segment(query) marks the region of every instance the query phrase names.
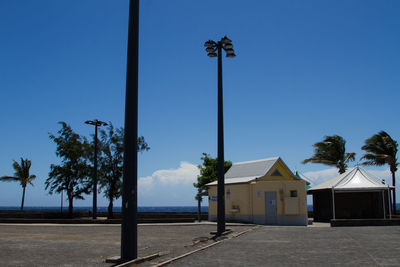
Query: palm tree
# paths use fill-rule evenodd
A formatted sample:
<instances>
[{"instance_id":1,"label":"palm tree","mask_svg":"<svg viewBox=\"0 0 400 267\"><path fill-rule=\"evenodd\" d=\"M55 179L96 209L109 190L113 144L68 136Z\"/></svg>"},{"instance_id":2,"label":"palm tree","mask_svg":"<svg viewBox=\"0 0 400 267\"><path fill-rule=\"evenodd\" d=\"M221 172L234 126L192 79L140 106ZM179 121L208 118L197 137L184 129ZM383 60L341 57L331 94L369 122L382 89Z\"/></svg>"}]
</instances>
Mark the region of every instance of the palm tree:
<instances>
[{"instance_id":1,"label":"palm tree","mask_svg":"<svg viewBox=\"0 0 400 267\"><path fill-rule=\"evenodd\" d=\"M396 158L398 143L390 137L390 135L384 131L382 131L365 140L365 145L361 148L367 152L367 153L363 155L361 159L367 160L361 164L368 165L374 165L381 166L385 164L389 165L392 176L392 184L395 188L395 173L397 170L398 163ZM396 214L396 197L395 190L393 190L393 210Z\"/></svg>"},{"instance_id":2,"label":"palm tree","mask_svg":"<svg viewBox=\"0 0 400 267\"><path fill-rule=\"evenodd\" d=\"M348 167L348 161L355 161L355 153L347 153L345 150L345 145L346 141L342 137L337 135L332 136L325 136L323 142L318 142L313 145L314 149L314 155L310 158L306 159L301 162L304 164L309 162L316 163L320 163L328 165L337 167L339 174L344 173Z\"/></svg>"},{"instance_id":3,"label":"palm tree","mask_svg":"<svg viewBox=\"0 0 400 267\"><path fill-rule=\"evenodd\" d=\"M21 158L21 164L19 164L14 159L13 166L13 167L15 171L14 176L6 176L0 177L0 181L19 181L21 185L23 188L23 193L22 197L21 210L23 210L25 195L26 187L28 183L32 185L33 186L32 180L36 178L36 176L34 175L30 175L29 172L31 166L31 162L30 160Z\"/></svg>"}]
</instances>

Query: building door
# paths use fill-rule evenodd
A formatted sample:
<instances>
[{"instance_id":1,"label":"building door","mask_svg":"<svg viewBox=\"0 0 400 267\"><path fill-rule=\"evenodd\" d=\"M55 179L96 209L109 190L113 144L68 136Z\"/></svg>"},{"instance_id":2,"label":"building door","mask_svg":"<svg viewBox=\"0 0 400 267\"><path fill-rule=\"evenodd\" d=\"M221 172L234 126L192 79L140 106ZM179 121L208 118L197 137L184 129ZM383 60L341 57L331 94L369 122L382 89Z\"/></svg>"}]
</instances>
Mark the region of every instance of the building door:
<instances>
[{"instance_id":1,"label":"building door","mask_svg":"<svg viewBox=\"0 0 400 267\"><path fill-rule=\"evenodd\" d=\"M278 224L277 223L277 201L276 196L277 196L276 192L265 192L265 224L272 225Z\"/></svg>"}]
</instances>

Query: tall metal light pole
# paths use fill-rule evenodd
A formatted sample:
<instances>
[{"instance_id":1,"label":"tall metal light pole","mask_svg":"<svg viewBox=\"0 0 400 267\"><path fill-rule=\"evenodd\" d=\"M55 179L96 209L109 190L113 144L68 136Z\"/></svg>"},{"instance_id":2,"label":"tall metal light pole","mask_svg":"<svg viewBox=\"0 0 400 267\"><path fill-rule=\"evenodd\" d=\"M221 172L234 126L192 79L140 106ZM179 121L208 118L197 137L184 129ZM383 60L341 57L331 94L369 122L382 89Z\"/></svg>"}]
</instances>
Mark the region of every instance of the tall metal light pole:
<instances>
[{"instance_id":1,"label":"tall metal light pole","mask_svg":"<svg viewBox=\"0 0 400 267\"><path fill-rule=\"evenodd\" d=\"M102 121L100 121L96 119L96 120L89 121L89 120L84 122L87 124L96 126L95 127L94 146L94 172L93 191L93 207L92 218L95 219L97 218L97 185L98 181L97 172L97 149L98 151L97 144L97 140L98 126L107 126L108 124Z\"/></svg>"},{"instance_id":2,"label":"tall metal light pole","mask_svg":"<svg viewBox=\"0 0 400 267\"><path fill-rule=\"evenodd\" d=\"M61 193L61 215L63 212L63 191L65 190L62 190Z\"/></svg>"},{"instance_id":3,"label":"tall metal light pole","mask_svg":"<svg viewBox=\"0 0 400 267\"><path fill-rule=\"evenodd\" d=\"M129 15L128 43L127 60L126 88L125 111L124 155L123 181L122 204L122 215L123 215L121 227L121 261L126 262L137 258L137 168L137 150L138 128L138 56L139 34L139 0L130 0Z\"/></svg>"},{"instance_id":4,"label":"tall metal light pole","mask_svg":"<svg viewBox=\"0 0 400 267\"><path fill-rule=\"evenodd\" d=\"M217 191L218 204L217 213L217 235L220 236L225 230L225 207L224 170L224 143L223 120L223 101L222 78L222 48L226 53L226 57L231 58L236 56L233 49L232 41L228 37L224 36L221 40L217 42L210 40L204 43L209 57L218 57L218 161L217 168L218 182Z\"/></svg>"}]
</instances>

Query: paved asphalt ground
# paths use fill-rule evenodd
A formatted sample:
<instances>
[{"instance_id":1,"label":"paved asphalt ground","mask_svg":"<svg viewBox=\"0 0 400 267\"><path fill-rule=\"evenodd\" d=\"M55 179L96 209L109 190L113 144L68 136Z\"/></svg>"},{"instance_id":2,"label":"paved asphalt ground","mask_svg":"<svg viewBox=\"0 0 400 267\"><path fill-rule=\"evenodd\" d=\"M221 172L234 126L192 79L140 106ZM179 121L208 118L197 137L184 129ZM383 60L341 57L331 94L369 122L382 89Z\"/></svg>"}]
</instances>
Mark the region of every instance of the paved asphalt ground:
<instances>
[{"instance_id":1,"label":"paved asphalt ground","mask_svg":"<svg viewBox=\"0 0 400 267\"><path fill-rule=\"evenodd\" d=\"M104 262L106 258L120 255L120 243L121 233L119 224L107 225L80 224L74 225L62 224L0 224L0 266L111 266ZM211 237L210 232L216 230L216 224L204 223L200 224L152 224L138 225L138 253L140 257L162 252L163 256L156 259L153 263L164 261L213 242L215 241L198 242L197 240L205 240ZM237 233L253 227L246 225L229 227Z\"/></svg>"},{"instance_id":2,"label":"paved asphalt ground","mask_svg":"<svg viewBox=\"0 0 400 267\"><path fill-rule=\"evenodd\" d=\"M340 227L332 228L322 224L316 224L310 227L257 226L248 225L242 226L227 226L234 231L222 239L218 244L172 262L168 266L295 266L321 266L338 265L361 266L400 266L400 226L374 227ZM56 225L0 224L0 266L111 266L104 262L106 258L120 254L120 225ZM151 266L205 246L215 244L215 240L209 240L211 231L217 229L214 224L170 224L166 225L138 225L139 241L139 256L144 256L161 252L164 255L142 265Z\"/></svg>"},{"instance_id":3,"label":"paved asphalt ground","mask_svg":"<svg viewBox=\"0 0 400 267\"><path fill-rule=\"evenodd\" d=\"M339 266L343 265L350 266L400 266L400 226L374 227L338 227L334 228L320 227L272 227L264 226L246 234L192 255L176 261L168 266L296 266Z\"/></svg>"}]
</instances>

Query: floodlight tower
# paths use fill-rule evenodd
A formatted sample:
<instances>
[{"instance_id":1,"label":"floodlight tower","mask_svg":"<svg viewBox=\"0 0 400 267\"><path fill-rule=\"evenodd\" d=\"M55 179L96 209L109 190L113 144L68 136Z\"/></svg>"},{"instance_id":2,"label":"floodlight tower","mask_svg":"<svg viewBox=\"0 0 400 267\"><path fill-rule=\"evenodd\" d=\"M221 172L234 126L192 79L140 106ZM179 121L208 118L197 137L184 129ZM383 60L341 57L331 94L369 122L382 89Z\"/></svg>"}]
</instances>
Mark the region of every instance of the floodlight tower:
<instances>
[{"instance_id":1,"label":"floodlight tower","mask_svg":"<svg viewBox=\"0 0 400 267\"><path fill-rule=\"evenodd\" d=\"M209 57L218 57L218 162L217 166L218 184L217 188L218 191L217 196L218 200L217 205L218 205L217 212L217 235L220 236L225 230L225 208L224 165L224 144L223 121L223 99L222 76L222 50L226 51L226 57L230 58L234 58L236 56L233 49L232 41L225 35L221 40L217 42L210 40L205 43L206 51Z\"/></svg>"}]
</instances>

